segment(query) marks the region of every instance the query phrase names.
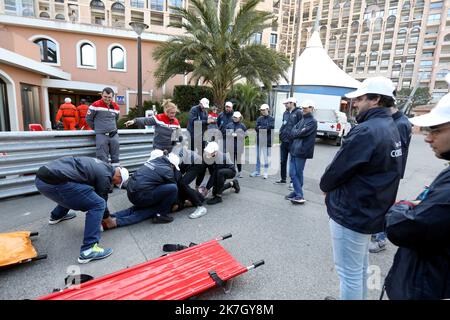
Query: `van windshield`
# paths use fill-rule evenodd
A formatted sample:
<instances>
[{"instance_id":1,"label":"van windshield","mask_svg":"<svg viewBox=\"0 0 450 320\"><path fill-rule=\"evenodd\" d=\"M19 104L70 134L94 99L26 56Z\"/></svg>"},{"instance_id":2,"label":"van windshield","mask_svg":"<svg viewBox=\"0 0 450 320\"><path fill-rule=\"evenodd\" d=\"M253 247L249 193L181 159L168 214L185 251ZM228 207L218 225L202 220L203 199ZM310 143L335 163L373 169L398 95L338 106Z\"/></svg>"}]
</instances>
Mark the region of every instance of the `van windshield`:
<instances>
[{"instance_id":1,"label":"van windshield","mask_svg":"<svg viewBox=\"0 0 450 320\"><path fill-rule=\"evenodd\" d=\"M337 118L336 114L334 110L319 109L315 109L313 114L315 119L318 121L329 122L337 122Z\"/></svg>"}]
</instances>

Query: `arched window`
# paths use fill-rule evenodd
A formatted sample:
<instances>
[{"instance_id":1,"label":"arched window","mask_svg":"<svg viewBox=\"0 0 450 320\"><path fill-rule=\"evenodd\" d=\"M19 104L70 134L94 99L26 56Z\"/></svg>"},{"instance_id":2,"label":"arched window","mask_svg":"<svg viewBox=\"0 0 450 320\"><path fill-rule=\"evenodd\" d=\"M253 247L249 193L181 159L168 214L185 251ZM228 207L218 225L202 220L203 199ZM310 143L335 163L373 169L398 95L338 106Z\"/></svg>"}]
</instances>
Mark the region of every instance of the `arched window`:
<instances>
[{"instance_id":1,"label":"arched window","mask_svg":"<svg viewBox=\"0 0 450 320\"><path fill-rule=\"evenodd\" d=\"M77 43L77 66L80 68L96 69L96 51L95 44L90 41L86 40L82 40Z\"/></svg>"},{"instance_id":2,"label":"arched window","mask_svg":"<svg viewBox=\"0 0 450 320\"><path fill-rule=\"evenodd\" d=\"M351 30L352 34L357 34L359 29L359 22L357 21L353 21L351 25Z\"/></svg>"},{"instance_id":3,"label":"arched window","mask_svg":"<svg viewBox=\"0 0 450 320\"><path fill-rule=\"evenodd\" d=\"M56 44L56 43L51 40L44 38L39 38L32 41L40 47L41 62L54 63L58 63L58 48Z\"/></svg>"},{"instance_id":4,"label":"arched window","mask_svg":"<svg viewBox=\"0 0 450 320\"><path fill-rule=\"evenodd\" d=\"M46 12L41 12L39 16L39 17L44 18L50 18L50 15Z\"/></svg>"},{"instance_id":5,"label":"arched window","mask_svg":"<svg viewBox=\"0 0 450 320\"><path fill-rule=\"evenodd\" d=\"M108 50L108 69L114 71L126 71L126 52L124 47L119 44L111 44Z\"/></svg>"},{"instance_id":6,"label":"arched window","mask_svg":"<svg viewBox=\"0 0 450 320\"><path fill-rule=\"evenodd\" d=\"M55 17L55 19L60 20L65 20L65 16L62 14L57 14Z\"/></svg>"},{"instance_id":7,"label":"arched window","mask_svg":"<svg viewBox=\"0 0 450 320\"><path fill-rule=\"evenodd\" d=\"M115 2L111 7L111 11L115 13L124 13L125 11L125 7L122 3L118 2Z\"/></svg>"},{"instance_id":8,"label":"arched window","mask_svg":"<svg viewBox=\"0 0 450 320\"><path fill-rule=\"evenodd\" d=\"M373 27L374 32L381 32L383 23L383 19L381 18L377 18L374 23L374 29Z\"/></svg>"},{"instance_id":9,"label":"arched window","mask_svg":"<svg viewBox=\"0 0 450 320\"><path fill-rule=\"evenodd\" d=\"M444 41L446 42L450 41L450 33L446 35L445 34Z\"/></svg>"},{"instance_id":10,"label":"arched window","mask_svg":"<svg viewBox=\"0 0 450 320\"><path fill-rule=\"evenodd\" d=\"M90 8L93 9L100 10L104 10L105 8L105 7L102 1L98 0L94 0L90 2Z\"/></svg>"},{"instance_id":11,"label":"arched window","mask_svg":"<svg viewBox=\"0 0 450 320\"><path fill-rule=\"evenodd\" d=\"M386 29L389 30L393 30L395 26L396 18L395 16L389 16L386 23Z\"/></svg>"}]
</instances>

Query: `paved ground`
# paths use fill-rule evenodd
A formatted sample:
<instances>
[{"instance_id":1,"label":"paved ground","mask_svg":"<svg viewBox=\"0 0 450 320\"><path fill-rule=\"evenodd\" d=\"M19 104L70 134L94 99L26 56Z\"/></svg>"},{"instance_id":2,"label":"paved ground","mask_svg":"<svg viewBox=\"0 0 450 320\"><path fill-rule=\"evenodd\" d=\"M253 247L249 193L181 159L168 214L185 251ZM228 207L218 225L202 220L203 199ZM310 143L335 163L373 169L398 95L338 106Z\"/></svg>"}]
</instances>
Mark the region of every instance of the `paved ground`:
<instances>
[{"instance_id":1,"label":"paved ground","mask_svg":"<svg viewBox=\"0 0 450 320\"><path fill-rule=\"evenodd\" d=\"M268 180L247 177L253 166L245 165L245 177L240 180L242 189L240 194L226 193L223 203L208 207L208 215L194 221L187 217L192 208L175 214L175 222L164 225L156 225L148 221L135 225L103 233L101 246L115 248L111 258L79 266L76 261L83 233L84 215L80 212L77 218L52 226L48 225L48 215L53 206L52 202L39 195L12 198L0 202L0 232L19 230L39 231L40 236L34 243L39 252L48 254L48 259L34 262L0 271L0 299L31 299L50 293L52 289L62 287L68 268L79 267L82 273L87 273L97 277L155 258L162 254L161 247L163 243L177 243L202 242L230 232L234 236L222 243L237 260L246 265L261 259L265 259L265 265L235 278L231 292L225 295L219 288L200 295L201 299L322 299L326 296L338 294L338 279L334 269L326 210L318 184L320 177L338 149L330 144L320 141L316 145L315 158L307 163L305 171L305 198L309 201L303 206L294 206L282 198L288 193L287 186L278 186L273 184L279 175L271 175ZM435 158L422 136L413 136L405 178L400 185L399 198L411 198L416 196L423 185L428 184L444 167L443 162ZM391 244L386 251L370 256L370 263L375 271L380 270L383 277L389 269L396 249ZM116 190L108 201L112 212L128 207L129 203L124 192ZM370 299L377 299L380 290L370 290ZM274 157L278 156L274 149Z\"/></svg>"}]
</instances>

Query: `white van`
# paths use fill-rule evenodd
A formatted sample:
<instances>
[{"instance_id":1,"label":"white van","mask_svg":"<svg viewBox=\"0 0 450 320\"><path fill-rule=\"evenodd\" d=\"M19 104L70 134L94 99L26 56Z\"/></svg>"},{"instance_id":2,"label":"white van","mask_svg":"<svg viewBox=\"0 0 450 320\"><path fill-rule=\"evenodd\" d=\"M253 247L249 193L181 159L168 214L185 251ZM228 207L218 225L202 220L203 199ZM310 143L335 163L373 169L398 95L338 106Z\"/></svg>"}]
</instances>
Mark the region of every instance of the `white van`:
<instances>
[{"instance_id":1,"label":"white van","mask_svg":"<svg viewBox=\"0 0 450 320\"><path fill-rule=\"evenodd\" d=\"M316 109L313 113L314 118L317 120L318 127L317 130L317 137L322 139L326 139L335 140L335 144L340 147L342 140L351 128L350 124L347 120L346 114L342 112L330 109Z\"/></svg>"}]
</instances>

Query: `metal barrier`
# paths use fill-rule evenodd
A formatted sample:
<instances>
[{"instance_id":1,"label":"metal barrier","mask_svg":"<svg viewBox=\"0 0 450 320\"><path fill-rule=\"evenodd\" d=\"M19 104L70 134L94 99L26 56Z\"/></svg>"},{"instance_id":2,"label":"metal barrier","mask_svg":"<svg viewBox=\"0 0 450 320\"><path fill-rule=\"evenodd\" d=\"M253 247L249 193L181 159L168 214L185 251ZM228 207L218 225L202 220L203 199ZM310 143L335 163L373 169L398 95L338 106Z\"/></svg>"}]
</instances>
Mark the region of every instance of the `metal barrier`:
<instances>
[{"instance_id":1,"label":"metal barrier","mask_svg":"<svg viewBox=\"0 0 450 320\"><path fill-rule=\"evenodd\" d=\"M35 174L40 167L50 161L65 156L90 156L95 157L95 134L91 131L58 131L18 132L0 132L0 199L8 197L38 192L34 185ZM147 160L152 149L154 129L133 130L129 129L127 130L119 130L120 150L120 161L122 165L131 171L135 170Z\"/></svg>"}]
</instances>

